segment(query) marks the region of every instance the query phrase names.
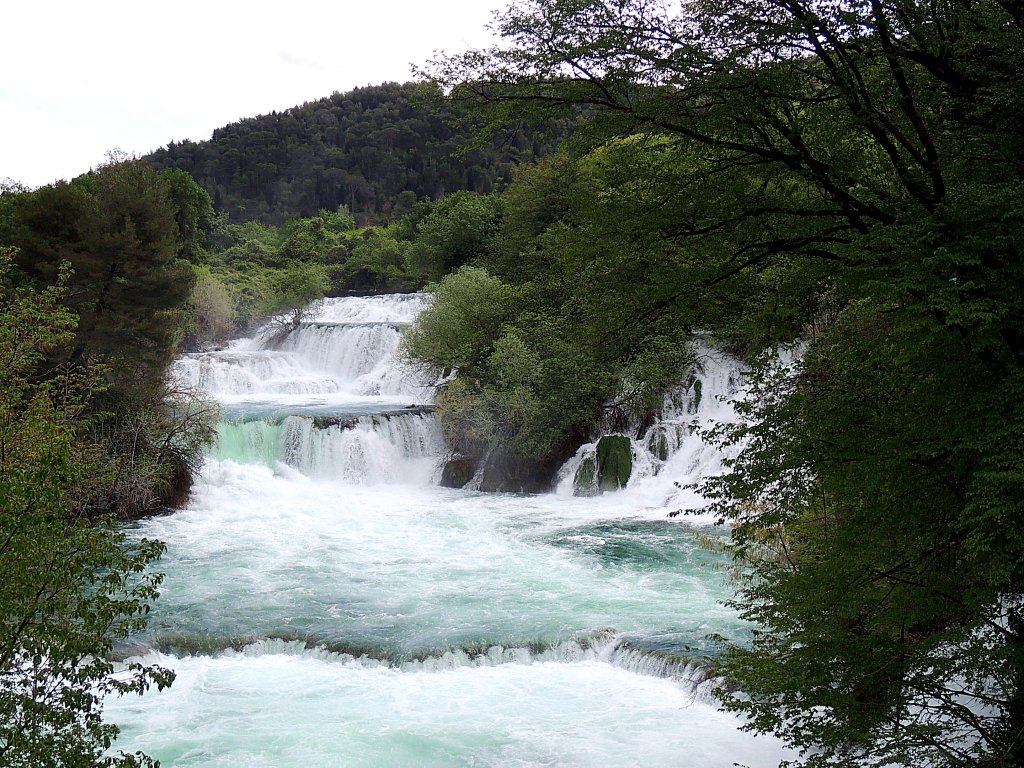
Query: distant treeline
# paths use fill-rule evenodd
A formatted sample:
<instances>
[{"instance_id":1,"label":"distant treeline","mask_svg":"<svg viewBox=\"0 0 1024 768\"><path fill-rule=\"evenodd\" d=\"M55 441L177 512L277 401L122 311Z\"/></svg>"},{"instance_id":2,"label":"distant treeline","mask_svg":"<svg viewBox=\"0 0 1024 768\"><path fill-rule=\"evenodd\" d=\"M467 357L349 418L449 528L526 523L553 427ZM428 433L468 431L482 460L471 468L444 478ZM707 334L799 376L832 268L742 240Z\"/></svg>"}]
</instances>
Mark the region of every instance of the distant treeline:
<instances>
[{"instance_id":1,"label":"distant treeline","mask_svg":"<svg viewBox=\"0 0 1024 768\"><path fill-rule=\"evenodd\" d=\"M159 170L175 168L186 171L210 193L217 211L226 213L231 222L256 221L277 226L294 217L309 217L344 206L363 224L393 220L410 211L418 199L438 199L458 190L486 193L502 189L510 180L513 167L548 154L555 142L534 130L522 128L506 133L475 149L465 150L473 141L474 126L457 120L452 106L441 101L437 91L421 84L386 84L358 89L271 114L245 119L215 131L210 141L173 143L145 158Z\"/></svg>"}]
</instances>

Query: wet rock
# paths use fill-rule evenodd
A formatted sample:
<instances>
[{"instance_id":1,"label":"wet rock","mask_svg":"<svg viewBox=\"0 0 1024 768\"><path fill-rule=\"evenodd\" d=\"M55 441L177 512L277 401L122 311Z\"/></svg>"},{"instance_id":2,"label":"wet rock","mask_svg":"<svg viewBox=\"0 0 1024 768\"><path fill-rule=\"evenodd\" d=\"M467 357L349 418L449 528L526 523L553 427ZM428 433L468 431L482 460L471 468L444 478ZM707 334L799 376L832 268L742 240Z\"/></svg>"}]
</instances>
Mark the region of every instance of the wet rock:
<instances>
[{"instance_id":1,"label":"wet rock","mask_svg":"<svg viewBox=\"0 0 1024 768\"><path fill-rule=\"evenodd\" d=\"M668 460L669 452L669 447L668 438L664 427L659 427L651 431L648 440L647 447L650 453L662 461Z\"/></svg>"},{"instance_id":2,"label":"wet rock","mask_svg":"<svg viewBox=\"0 0 1024 768\"><path fill-rule=\"evenodd\" d=\"M446 462L443 468L440 483L441 487L454 488L462 488L474 477L477 467L477 460L469 458L455 458Z\"/></svg>"},{"instance_id":3,"label":"wet rock","mask_svg":"<svg viewBox=\"0 0 1024 768\"><path fill-rule=\"evenodd\" d=\"M334 427L341 429L350 429L356 426L358 419L355 417L331 416L314 416L312 420L314 429L328 429Z\"/></svg>"},{"instance_id":4,"label":"wet rock","mask_svg":"<svg viewBox=\"0 0 1024 768\"><path fill-rule=\"evenodd\" d=\"M583 497L589 497L598 495L600 491L598 484L596 459L594 455L588 455L583 457L579 466L574 476L573 485L573 495Z\"/></svg>"},{"instance_id":5,"label":"wet rock","mask_svg":"<svg viewBox=\"0 0 1024 768\"><path fill-rule=\"evenodd\" d=\"M610 435L601 438L597 445L597 462L598 486L601 492L617 490L626 486L632 470L632 444L628 437L617 435Z\"/></svg>"},{"instance_id":6,"label":"wet rock","mask_svg":"<svg viewBox=\"0 0 1024 768\"><path fill-rule=\"evenodd\" d=\"M487 492L540 493L550 490L550 478L539 476L537 463L515 459L498 450L493 450L486 459L481 476L480 490Z\"/></svg>"}]
</instances>

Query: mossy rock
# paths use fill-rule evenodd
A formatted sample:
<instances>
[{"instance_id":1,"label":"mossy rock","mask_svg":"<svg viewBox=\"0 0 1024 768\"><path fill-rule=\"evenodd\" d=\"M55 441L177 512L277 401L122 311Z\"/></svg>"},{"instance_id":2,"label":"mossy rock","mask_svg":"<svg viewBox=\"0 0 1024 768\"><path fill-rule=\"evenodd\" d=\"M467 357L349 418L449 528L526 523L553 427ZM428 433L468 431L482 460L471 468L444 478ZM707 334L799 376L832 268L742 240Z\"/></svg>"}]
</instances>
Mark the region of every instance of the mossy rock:
<instances>
[{"instance_id":1,"label":"mossy rock","mask_svg":"<svg viewBox=\"0 0 1024 768\"><path fill-rule=\"evenodd\" d=\"M667 436L664 427L660 427L652 431L648 439L647 447L650 453L661 461L667 460L669 453L669 445Z\"/></svg>"},{"instance_id":2,"label":"mossy rock","mask_svg":"<svg viewBox=\"0 0 1024 768\"><path fill-rule=\"evenodd\" d=\"M603 437L598 441L597 452L598 488L602 491L614 491L626 486L632 470L632 445L630 439L624 436L613 435Z\"/></svg>"},{"instance_id":3,"label":"mossy rock","mask_svg":"<svg viewBox=\"0 0 1024 768\"><path fill-rule=\"evenodd\" d=\"M573 492L574 496L587 497L598 495L600 491L598 487L596 457L592 454L584 456L574 476L573 485Z\"/></svg>"},{"instance_id":4,"label":"mossy rock","mask_svg":"<svg viewBox=\"0 0 1024 768\"><path fill-rule=\"evenodd\" d=\"M474 477L477 467L477 461L473 459L463 458L458 459L453 459L446 462L443 468L440 483L441 487L454 488L462 488Z\"/></svg>"},{"instance_id":5,"label":"mossy rock","mask_svg":"<svg viewBox=\"0 0 1024 768\"><path fill-rule=\"evenodd\" d=\"M687 410L689 414L696 414L700 407L702 399L702 392L703 384L701 380L694 378L692 386L693 396L691 401Z\"/></svg>"}]
</instances>

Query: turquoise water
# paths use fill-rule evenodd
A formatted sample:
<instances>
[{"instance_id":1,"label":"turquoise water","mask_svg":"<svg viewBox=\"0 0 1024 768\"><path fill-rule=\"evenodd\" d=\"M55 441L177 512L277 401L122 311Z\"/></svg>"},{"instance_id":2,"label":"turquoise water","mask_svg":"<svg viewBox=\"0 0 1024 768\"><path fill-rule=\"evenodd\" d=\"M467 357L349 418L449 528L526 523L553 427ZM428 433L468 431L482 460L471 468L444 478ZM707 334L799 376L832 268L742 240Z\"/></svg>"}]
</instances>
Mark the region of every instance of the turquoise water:
<instances>
[{"instance_id":1,"label":"turquoise water","mask_svg":"<svg viewBox=\"0 0 1024 768\"><path fill-rule=\"evenodd\" d=\"M400 374L392 367L395 339L387 333L360 334L311 323L297 334L316 334L264 350L255 338L217 379L227 416L186 509L135 524L132 535L158 537L169 545L161 567L167 576L147 632L118 649L121 655L173 667L179 677L169 691L107 701L108 716L124 728L118 748L145 751L168 768L367 766L702 766L772 766L787 754L777 742L740 732L741 721L716 709L706 687L695 684L697 666L718 652L710 634L743 640L751 630L723 602L731 592L722 557L699 546L697 529L666 514L679 502L672 477L651 475L622 491L588 499L561 493L531 496L444 489L435 484L445 447L431 414L375 416L404 401ZM321 312L328 322L408 321L417 306L411 298L330 302ZM385 389L374 398L350 391L357 379L338 362L356 360ZM382 346L334 351L333 341L376 338ZM322 413L353 415L357 422L343 426L313 422ZM259 392L257 370L274 371L273 392ZM292 350L286 365L261 357L280 355L282 346ZM299 371L300 384L289 384L288 370Z\"/></svg>"}]
</instances>

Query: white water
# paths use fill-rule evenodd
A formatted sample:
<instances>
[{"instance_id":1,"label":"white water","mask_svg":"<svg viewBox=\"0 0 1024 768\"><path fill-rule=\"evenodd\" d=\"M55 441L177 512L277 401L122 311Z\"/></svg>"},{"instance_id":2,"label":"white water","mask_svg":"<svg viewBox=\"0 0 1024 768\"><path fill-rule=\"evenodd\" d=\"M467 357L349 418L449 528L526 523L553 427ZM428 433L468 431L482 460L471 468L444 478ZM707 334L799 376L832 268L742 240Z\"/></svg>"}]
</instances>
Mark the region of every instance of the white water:
<instances>
[{"instance_id":1,"label":"white water","mask_svg":"<svg viewBox=\"0 0 1024 768\"><path fill-rule=\"evenodd\" d=\"M715 652L709 633L742 639L750 630L720 602L730 594L721 558L696 545L693 526L666 518L668 510L690 503L671 482L716 469L718 458L690 429L728 406L716 398L737 385L738 368L720 359L706 367L700 408L683 389L667 404L663 428L673 434L668 459L643 456L648 435L637 441L638 477L624 490L594 498L575 498L569 490L535 497L443 489L434 485L445 447L430 413L394 413L430 395L405 377L393 359L399 324L411 322L423 299L403 296L328 301L315 321L272 343L267 335L235 343L230 351L182 359L178 376L205 386L225 404L225 424L186 509L137 524L134 532L167 541L166 580L148 632L124 651L176 669L179 679L168 692L108 701L108 715L124 729L119 749L141 749L172 766L688 766L775 765L785 754L778 742L741 733L737 719L717 711L704 688L694 687L695 663Z\"/></svg>"},{"instance_id":2,"label":"white water","mask_svg":"<svg viewBox=\"0 0 1024 768\"><path fill-rule=\"evenodd\" d=\"M626 492L634 504L650 508L686 511L690 522L709 524L714 518L699 513L705 502L693 491L686 487L687 483L722 472L724 456L717 447L708 444L703 437L705 431L717 424L738 419L731 401L743 390L745 368L741 362L713 349L698 345L696 352L696 366L689 380L666 394L658 420L640 435L628 434L632 442L633 468ZM557 492L564 495L572 495L574 477L582 459L596 454L595 442L583 445L561 471Z\"/></svg>"},{"instance_id":3,"label":"white water","mask_svg":"<svg viewBox=\"0 0 1024 768\"><path fill-rule=\"evenodd\" d=\"M413 294L388 298L324 299L297 328L271 323L253 338L234 341L223 351L185 355L174 365L173 376L182 385L203 390L229 404L264 401L303 404L304 398L279 396L327 395L314 400L331 406L365 398L386 398L428 403L431 397L430 383L398 363L395 357L402 327L409 324L425 303L421 296Z\"/></svg>"}]
</instances>

